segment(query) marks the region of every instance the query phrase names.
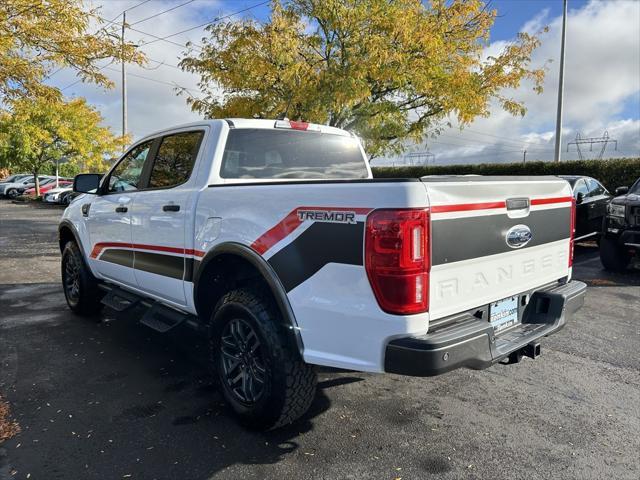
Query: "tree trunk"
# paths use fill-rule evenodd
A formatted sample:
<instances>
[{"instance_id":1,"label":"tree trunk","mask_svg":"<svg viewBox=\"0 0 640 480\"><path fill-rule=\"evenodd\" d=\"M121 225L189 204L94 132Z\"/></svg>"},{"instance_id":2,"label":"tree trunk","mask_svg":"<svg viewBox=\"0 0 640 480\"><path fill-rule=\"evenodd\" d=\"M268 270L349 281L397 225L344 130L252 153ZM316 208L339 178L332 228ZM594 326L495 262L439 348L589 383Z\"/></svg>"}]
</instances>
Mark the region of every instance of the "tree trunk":
<instances>
[{"instance_id":1,"label":"tree trunk","mask_svg":"<svg viewBox=\"0 0 640 480\"><path fill-rule=\"evenodd\" d=\"M38 171L34 171L34 177L35 189L35 193L36 197L39 197L40 195L40 187L38 175Z\"/></svg>"}]
</instances>

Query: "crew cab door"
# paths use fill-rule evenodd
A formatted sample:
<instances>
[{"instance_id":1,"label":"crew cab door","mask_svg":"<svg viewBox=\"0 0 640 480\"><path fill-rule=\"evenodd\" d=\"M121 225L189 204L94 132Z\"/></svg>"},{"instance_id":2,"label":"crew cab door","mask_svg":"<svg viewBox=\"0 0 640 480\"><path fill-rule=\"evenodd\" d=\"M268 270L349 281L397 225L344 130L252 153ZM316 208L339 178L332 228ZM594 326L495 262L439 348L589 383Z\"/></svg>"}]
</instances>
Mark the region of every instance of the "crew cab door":
<instances>
[{"instance_id":1,"label":"crew cab door","mask_svg":"<svg viewBox=\"0 0 640 480\"><path fill-rule=\"evenodd\" d=\"M133 147L118 163L103 181L100 195L89 195L82 207L83 215L86 221L91 243L91 250L89 261L94 269L106 279L134 287L136 283L133 269L134 251L132 247L131 210L140 187L145 162L150 155L153 143L149 141Z\"/></svg>"},{"instance_id":2,"label":"crew cab door","mask_svg":"<svg viewBox=\"0 0 640 480\"><path fill-rule=\"evenodd\" d=\"M611 197L605 188L597 181L591 178L587 178L586 181L589 192L584 202L588 205L587 210L587 218L590 232L599 232L602 228L602 220L606 214L606 209Z\"/></svg>"},{"instance_id":3,"label":"crew cab door","mask_svg":"<svg viewBox=\"0 0 640 480\"><path fill-rule=\"evenodd\" d=\"M185 230L188 218L192 218L190 200L195 192L191 176L200 145L204 136L204 130L184 130L158 138L154 157L145 173L145 188L138 193L131 210L132 242L135 248L134 268L138 289L168 301L182 305L186 304L184 285L185 276L190 274L193 258L185 248Z\"/></svg>"},{"instance_id":4,"label":"crew cab door","mask_svg":"<svg viewBox=\"0 0 640 480\"><path fill-rule=\"evenodd\" d=\"M580 238L589 234L593 231L590 228L589 214L590 206L588 199L589 191L586 181L582 178L579 178L576 182L573 188L573 195L576 200L576 211L575 238Z\"/></svg>"}]
</instances>

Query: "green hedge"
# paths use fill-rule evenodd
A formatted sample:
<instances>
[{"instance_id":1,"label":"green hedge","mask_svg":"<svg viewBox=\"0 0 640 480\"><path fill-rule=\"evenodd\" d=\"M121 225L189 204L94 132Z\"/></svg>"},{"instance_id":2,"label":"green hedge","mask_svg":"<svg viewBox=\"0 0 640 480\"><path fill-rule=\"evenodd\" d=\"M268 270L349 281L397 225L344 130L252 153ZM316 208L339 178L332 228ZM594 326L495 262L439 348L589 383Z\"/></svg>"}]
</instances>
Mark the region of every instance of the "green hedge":
<instances>
[{"instance_id":1,"label":"green hedge","mask_svg":"<svg viewBox=\"0 0 640 480\"><path fill-rule=\"evenodd\" d=\"M619 159L551 162L536 162L516 163L424 166L402 167L373 167L374 178L414 178L429 175L463 175L467 174L490 175L583 175L592 177L602 182L610 191L614 191L617 186L630 186L640 175L640 158L625 158Z\"/></svg>"}]
</instances>

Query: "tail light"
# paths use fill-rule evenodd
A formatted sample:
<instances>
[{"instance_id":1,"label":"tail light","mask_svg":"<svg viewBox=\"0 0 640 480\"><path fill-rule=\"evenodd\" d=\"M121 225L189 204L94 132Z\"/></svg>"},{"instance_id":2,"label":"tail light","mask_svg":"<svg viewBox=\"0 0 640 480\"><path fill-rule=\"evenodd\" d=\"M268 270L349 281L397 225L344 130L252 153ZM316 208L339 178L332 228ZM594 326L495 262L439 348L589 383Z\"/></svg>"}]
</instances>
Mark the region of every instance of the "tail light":
<instances>
[{"instance_id":1,"label":"tail light","mask_svg":"<svg viewBox=\"0 0 640 480\"><path fill-rule=\"evenodd\" d=\"M413 314L428 311L429 305L429 281L430 259L429 236L429 212L425 209L392 209L387 210L375 210L367 218L365 249L365 262L367 274L375 296L381 308L388 313L397 314Z\"/></svg>"},{"instance_id":2,"label":"tail light","mask_svg":"<svg viewBox=\"0 0 640 480\"><path fill-rule=\"evenodd\" d=\"M574 251L575 225L576 221L576 202L575 198L572 198L571 205L570 233L570 244L568 264L569 267L572 267L573 263Z\"/></svg>"}]
</instances>

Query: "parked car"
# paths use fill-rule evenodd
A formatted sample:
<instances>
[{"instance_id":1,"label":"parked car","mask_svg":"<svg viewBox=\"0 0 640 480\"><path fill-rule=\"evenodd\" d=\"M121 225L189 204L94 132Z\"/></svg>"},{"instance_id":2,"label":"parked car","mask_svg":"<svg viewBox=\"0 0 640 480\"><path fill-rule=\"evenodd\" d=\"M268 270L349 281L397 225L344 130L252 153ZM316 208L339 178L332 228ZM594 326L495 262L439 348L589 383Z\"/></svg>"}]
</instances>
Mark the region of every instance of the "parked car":
<instances>
[{"instance_id":1,"label":"parked car","mask_svg":"<svg viewBox=\"0 0 640 480\"><path fill-rule=\"evenodd\" d=\"M133 145L104 178L91 174L76 176L74 189L82 194L65 211L59 227L63 288L69 308L78 314L93 315L105 304L119 311L140 307L145 312L140 322L161 333L185 322L206 334L223 396L242 422L266 430L291 423L306 412L315 396L316 365L418 376L438 375L460 367L483 369L500 361L517 362L524 356L538 357L542 338L561 329L583 304L586 284L572 280L574 198L567 182L556 177L504 177L450 176L415 179L374 179L358 137L338 128L284 120L233 119L204 121L152 134Z\"/></svg>"},{"instance_id":2,"label":"parked car","mask_svg":"<svg viewBox=\"0 0 640 480\"><path fill-rule=\"evenodd\" d=\"M616 190L616 197L610 202L602 229L602 239L600 245L600 258L605 269L616 271L625 270L633 258L640 256L640 177L631 188L619 186Z\"/></svg>"},{"instance_id":3,"label":"parked car","mask_svg":"<svg viewBox=\"0 0 640 480\"><path fill-rule=\"evenodd\" d=\"M40 192L41 196L45 194L52 189L56 188L56 183L55 178L51 179L48 179L44 182L40 183ZM30 197L35 197L36 193L35 186L27 189L22 192L22 195ZM58 182L59 186L72 186L73 182L68 180L59 180Z\"/></svg>"},{"instance_id":4,"label":"parked car","mask_svg":"<svg viewBox=\"0 0 640 480\"><path fill-rule=\"evenodd\" d=\"M70 193L73 191L72 182L60 182L60 186L56 188L53 188L45 192L43 196L43 202L50 203L58 203L62 204L63 194Z\"/></svg>"},{"instance_id":5,"label":"parked car","mask_svg":"<svg viewBox=\"0 0 640 480\"><path fill-rule=\"evenodd\" d=\"M4 197L14 198L21 194L27 189L32 187L34 184L34 179L32 175L28 175L28 176L20 178L20 179L11 183L0 183L0 196L6 196ZM38 176L40 182L45 182L50 178L46 176Z\"/></svg>"},{"instance_id":6,"label":"parked car","mask_svg":"<svg viewBox=\"0 0 640 480\"><path fill-rule=\"evenodd\" d=\"M33 176L29 174L14 174L1 180L0 179L0 184L12 183L17 182L25 178L26 177Z\"/></svg>"},{"instance_id":7,"label":"parked car","mask_svg":"<svg viewBox=\"0 0 640 480\"><path fill-rule=\"evenodd\" d=\"M572 188L574 197L576 202L576 224L575 241L584 240L588 238L598 236L602 229L602 223L607 211L607 206L613 197L601 183L595 179L585 176L568 176L562 175L559 177L568 181Z\"/></svg>"}]
</instances>

